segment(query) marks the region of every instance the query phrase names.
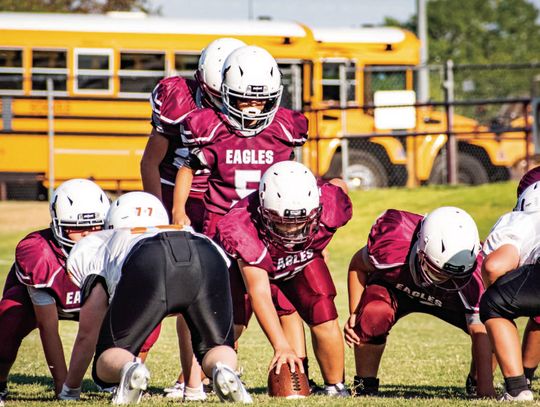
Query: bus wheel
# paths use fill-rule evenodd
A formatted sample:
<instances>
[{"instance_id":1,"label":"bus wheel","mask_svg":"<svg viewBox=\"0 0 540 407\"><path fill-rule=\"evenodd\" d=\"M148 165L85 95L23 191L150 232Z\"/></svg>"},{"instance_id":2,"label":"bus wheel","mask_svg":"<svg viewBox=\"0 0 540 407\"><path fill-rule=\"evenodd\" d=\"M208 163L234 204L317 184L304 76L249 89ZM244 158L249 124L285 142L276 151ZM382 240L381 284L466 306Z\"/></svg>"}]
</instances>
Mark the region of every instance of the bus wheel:
<instances>
[{"instance_id":1,"label":"bus wheel","mask_svg":"<svg viewBox=\"0 0 540 407\"><path fill-rule=\"evenodd\" d=\"M489 177L485 168L477 158L469 154L458 152L458 181L460 184L477 185L483 184L489 182ZM429 184L444 184L447 182L446 173L446 165L445 158L439 155L436 159L429 179Z\"/></svg>"},{"instance_id":2,"label":"bus wheel","mask_svg":"<svg viewBox=\"0 0 540 407\"><path fill-rule=\"evenodd\" d=\"M348 184L351 189L359 188L362 189L368 189L388 186L388 174L383 164L368 152L360 150L349 149L349 165L347 171L349 180ZM337 152L334 156L331 163L329 173L343 177L341 166L342 160L341 152Z\"/></svg>"}]
</instances>

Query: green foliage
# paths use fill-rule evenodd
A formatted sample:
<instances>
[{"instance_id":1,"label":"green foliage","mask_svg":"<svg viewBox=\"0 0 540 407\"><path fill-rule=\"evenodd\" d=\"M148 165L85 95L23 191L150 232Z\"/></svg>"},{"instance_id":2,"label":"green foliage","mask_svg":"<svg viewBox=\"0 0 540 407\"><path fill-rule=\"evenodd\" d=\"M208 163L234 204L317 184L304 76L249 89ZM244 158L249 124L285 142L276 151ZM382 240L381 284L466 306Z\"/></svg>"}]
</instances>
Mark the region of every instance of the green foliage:
<instances>
[{"instance_id":1,"label":"green foliage","mask_svg":"<svg viewBox=\"0 0 540 407\"><path fill-rule=\"evenodd\" d=\"M267 366L271 358L272 352L254 317L240 341L239 359L245 373L243 379L257 404L288 406L292 405L313 406L356 405L385 406L417 405L422 406L445 405L451 406L496 405L494 401L470 401L465 398L464 387L470 360L470 341L463 332L430 316L412 315L406 317L393 328L383 357L380 373L382 397L365 399L331 400L320 397L313 397L299 402L270 399L266 394ZM347 266L352 254L365 244L368 231L376 217L387 208L396 208L424 214L437 206L448 205L460 206L470 212L478 224L481 237L485 238L498 217L512 208L515 200L515 182L473 187L434 187L411 189L385 189L369 191L355 191L350 194L354 205L354 216L351 222L338 231L330 246L330 266L338 294L336 298L341 326L348 316L346 286ZM38 333L35 331L24 340L11 373L10 386L13 404L39 407L43 401L53 401L51 381L43 355ZM159 405L171 405L172 401L162 397L162 389L174 381L178 372L178 355L173 318L168 318L164 323L161 337L150 354L148 361L151 376L150 396L144 399L144 404ZM9 216L0 226L0 281L4 281L12 261L15 244L30 230L15 230L7 223L15 217ZM109 396L97 392L88 372L83 385L84 405L105 405ZM68 359L78 326L74 322L61 321L61 332ZM346 348L346 377L349 384L354 373L354 361L352 351ZM311 375L318 383L322 381L315 358L310 350ZM48 220L44 217L36 220L35 229L45 226ZM0 202L0 213L4 212L8 204ZM207 404L217 404L217 398L213 395ZM66 405L70 403L54 402L49 405ZM25 213L32 208L20 205ZM40 208L45 209L45 203L36 203ZM496 382L502 382L498 373Z\"/></svg>"},{"instance_id":2,"label":"green foliage","mask_svg":"<svg viewBox=\"0 0 540 407\"><path fill-rule=\"evenodd\" d=\"M540 70L531 68L508 69L496 68L474 69L458 66L465 64L519 64L539 62L540 48L540 27L537 22L539 12L531 2L525 0L429 0L427 4L429 64L443 64L448 60L453 60L455 67L456 99L481 99L486 98L525 97L529 95L533 78ZM403 27L415 32L417 27L416 16L412 16L408 21L402 22L386 17L385 24ZM441 95L436 91L433 95ZM435 87L441 86L436 82Z\"/></svg>"},{"instance_id":3,"label":"green foliage","mask_svg":"<svg viewBox=\"0 0 540 407\"><path fill-rule=\"evenodd\" d=\"M158 11L151 7L151 0L107 0L103 1L97 0L0 0L0 11L7 12L54 12L77 13L89 13L100 14L112 11L141 11L149 13Z\"/></svg>"}]
</instances>

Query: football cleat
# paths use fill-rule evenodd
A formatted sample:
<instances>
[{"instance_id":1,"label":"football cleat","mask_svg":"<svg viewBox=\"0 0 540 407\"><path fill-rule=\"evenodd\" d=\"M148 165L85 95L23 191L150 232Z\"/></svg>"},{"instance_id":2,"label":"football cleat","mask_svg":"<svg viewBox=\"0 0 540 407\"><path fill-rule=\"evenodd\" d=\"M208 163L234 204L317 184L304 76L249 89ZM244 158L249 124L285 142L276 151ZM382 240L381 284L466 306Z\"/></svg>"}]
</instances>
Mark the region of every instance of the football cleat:
<instances>
[{"instance_id":1,"label":"football cleat","mask_svg":"<svg viewBox=\"0 0 540 407\"><path fill-rule=\"evenodd\" d=\"M533 401L534 397L532 391L528 390L522 390L518 395L514 396L510 395L509 393L505 391L502 396L498 401L503 402L513 402L511 401L520 402Z\"/></svg>"},{"instance_id":2,"label":"football cleat","mask_svg":"<svg viewBox=\"0 0 540 407\"><path fill-rule=\"evenodd\" d=\"M214 391L221 401L226 402L238 402L246 404L250 404L253 403L252 399L237 374L229 367L219 362L218 362L213 370L213 387Z\"/></svg>"},{"instance_id":3,"label":"football cleat","mask_svg":"<svg viewBox=\"0 0 540 407\"><path fill-rule=\"evenodd\" d=\"M177 382L179 381L175 382L173 386L164 389L164 393L166 394L166 397L173 398L183 398L184 396L184 383L182 382Z\"/></svg>"},{"instance_id":4,"label":"football cleat","mask_svg":"<svg viewBox=\"0 0 540 407\"><path fill-rule=\"evenodd\" d=\"M134 362L127 362L122 369L120 382L113 396L112 401L113 404L126 404L139 403L142 396L143 391L147 389L150 374L143 362L137 357Z\"/></svg>"},{"instance_id":5,"label":"football cleat","mask_svg":"<svg viewBox=\"0 0 540 407\"><path fill-rule=\"evenodd\" d=\"M351 396L348 390L342 382L332 385L327 385L325 384L320 390L315 392L314 395L319 395L331 397L347 397Z\"/></svg>"},{"instance_id":6,"label":"football cleat","mask_svg":"<svg viewBox=\"0 0 540 407\"><path fill-rule=\"evenodd\" d=\"M355 376L353 381L352 394L354 396L375 396L378 394L379 386L379 379L371 377L365 377Z\"/></svg>"},{"instance_id":7,"label":"football cleat","mask_svg":"<svg viewBox=\"0 0 540 407\"><path fill-rule=\"evenodd\" d=\"M4 389L0 391L0 407L3 407L5 404L6 398L7 400L8 392L7 387L4 388Z\"/></svg>"},{"instance_id":8,"label":"football cleat","mask_svg":"<svg viewBox=\"0 0 540 407\"><path fill-rule=\"evenodd\" d=\"M81 387L76 388L72 388L68 387L64 382L61 392L58 395L58 399L61 400L67 400L76 401L80 399L81 389Z\"/></svg>"},{"instance_id":9,"label":"football cleat","mask_svg":"<svg viewBox=\"0 0 540 407\"><path fill-rule=\"evenodd\" d=\"M477 381L469 374L467 377L465 387L467 396L472 398L477 396Z\"/></svg>"}]
</instances>

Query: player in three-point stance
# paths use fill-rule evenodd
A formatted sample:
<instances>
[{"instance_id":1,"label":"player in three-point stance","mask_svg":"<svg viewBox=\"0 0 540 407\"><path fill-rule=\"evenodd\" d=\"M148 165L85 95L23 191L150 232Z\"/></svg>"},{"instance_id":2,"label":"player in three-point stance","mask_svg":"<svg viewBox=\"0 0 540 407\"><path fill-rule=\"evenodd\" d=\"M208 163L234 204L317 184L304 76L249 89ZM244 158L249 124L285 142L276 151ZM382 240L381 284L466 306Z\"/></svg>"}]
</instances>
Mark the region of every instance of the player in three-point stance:
<instances>
[{"instance_id":1,"label":"player in three-point stance","mask_svg":"<svg viewBox=\"0 0 540 407\"><path fill-rule=\"evenodd\" d=\"M140 196L135 199L129 196L120 197L113 205L107 222L116 228L97 233L75 247L68 260L68 267L73 278L81 288L89 317L103 318L96 346L93 370L94 381L102 387L118 385L113 397L113 404L138 403L151 375L142 361L134 356L139 352L144 340L167 315L180 313L184 316L191 332L192 344L196 356L206 374L214 379L214 389L220 400L250 403L251 399L235 372L237 358L233 348L234 336L227 258L220 248L203 235L171 226L128 228L129 224L157 223L167 220L167 215L160 201L148 194L146 198Z\"/></svg>"},{"instance_id":2,"label":"player in three-point stance","mask_svg":"<svg viewBox=\"0 0 540 407\"><path fill-rule=\"evenodd\" d=\"M492 380L492 352L486 330L479 317L479 301L484 290L480 270L482 259L478 231L474 220L463 210L453 207L441 207L424 216L392 209L386 211L377 219L370 232L367 244L354 255L350 263L348 282L350 316L344 328L346 342L355 350L356 373L353 390L355 395L377 395L379 386L378 369L389 332L398 320L413 312L420 312L432 315L461 329L471 337L473 362L467 381L467 392L483 397L495 396Z\"/></svg>"},{"instance_id":3,"label":"player in three-point stance","mask_svg":"<svg viewBox=\"0 0 540 407\"><path fill-rule=\"evenodd\" d=\"M521 266L537 264L540 258L540 180L525 188L519 197L514 211L503 215L494 226L484 244L483 249L486 256L482 269L485 282L488 287L481 304L481 315L487 329L505 380L505 391L502 397L503 401L524 401L533 400L533 395L529 387L540 358L540 346L538 346L538 324L540 312L536 314L531 314L535 300L533 295L537 295L534 284L529 275L534 272L534 267L523 268L518 271L513 271ZM531 316L524 335L523 352L520 347L518 333L513 321L518 316Z\"/></svg>"},{"instance_id":4,"label":"player in three-point stance","mask_svg":"<svg viewBox=\"0 0 540 407\"><path fill-rule=\"evenodd\" d=\"M191 111L202 108L221 110L222 106L221 99L222 67L227 56L234 50L245 45L242 41L232 38L220 38L210 43L202 52L195 75L195 80L177 76L166 78L160 81L152 93L150 100L152 108L152 123L153 129L141 161L141 174L145 191L153 194L163 201L170 218L172 209L174 184L178 168L182 166L188 155L188 150L182 142L180 131L182 121ZM183 371L188 373L185 379L182 373L175 384L170 388L165 389L168 397L186 397L190 400L204 400L205 396L199 378L201 371L193 357L193 353L189 347L190 340L186 323L180 316L177 320L177 329L179 337L180 355ZM186 204L186 210L192 222L191 226L197 231L201 232L204 214L204 204L202 199L207 187L208 170L203 169L195 173ZM160 327L151 335L158 337ZM187 377L187 393L185 391L184 381Z\"/></svg>"},{"instance_id":5,"label":"player in three-point stance","mask_svg":"<svg viewBox=\"0 0 540 407\"><path fill-rule=\"evenodd\" d=\"M241 275L245 284L234 284L232 288L236 323L247 325L252 308L262 328L274 349L274 356L269 366L279 372L283 363L289 363L292 372L302 363L289 343L279 322L280 297L291 303L311 329L314 351L320 366L325 385L319 390L319 394L334 396L349 396L343 383L344 363L343 339L338 323L334 300L336 290L322 253L338 228L346 224L352 215L352 205L346 193L339 187L329 183L318 185L315 178L308 168L299 163L291 161L282 161L270 167L264 174L260 182L259 190L240 201L218 224L218 240L224 249L238 261ZM282 293L275 305L272 300L275 291Z\"/></svg>"},{"instance_id":6,"label":"player in three-point stance","mask_svg":"<svg viewBox=\"0 0 540 407\"><path fill-rule=\"evenodd\" d=\"M109 200L99 186L90 181L82 179L74 179L65 182L56 189L51 201L50 210L52 222L50 228L31 233L18 243L15 253L15 262L8 275L0 305L0 405L6 399L8 375L22 341L33 329L38 328L46 359L54 381L55 394L60 393L67 369L58 328L58 319L78 320L80 297L79 288L70 280L65 267L66 258L73 245L83 237L102 228L109 205Z\"/></svg>"}]
</instances>

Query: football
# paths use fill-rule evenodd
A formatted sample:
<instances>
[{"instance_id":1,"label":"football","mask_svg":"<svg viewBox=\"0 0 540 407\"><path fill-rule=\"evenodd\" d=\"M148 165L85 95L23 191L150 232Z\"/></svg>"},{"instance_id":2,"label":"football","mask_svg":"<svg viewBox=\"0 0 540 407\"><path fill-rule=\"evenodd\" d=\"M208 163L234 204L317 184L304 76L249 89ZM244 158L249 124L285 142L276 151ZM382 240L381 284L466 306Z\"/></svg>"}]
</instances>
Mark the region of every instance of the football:
<instances>
[{"instance_id":1,"label":"football","mask_svg":"<svg viewBox=\"0 0 540 407\"><path fill-rule=\"evenodd\" d=\"M273 397L283 397L288 399L303 398L310 394L310 390L307 376L303 373L300 372L298 367L296 368L294 373L291 372L288 364L283 364L280 371L279 375L275 373L275 368L271 369L268 378L268 394Z\"/></svg>"}]
</instances>

